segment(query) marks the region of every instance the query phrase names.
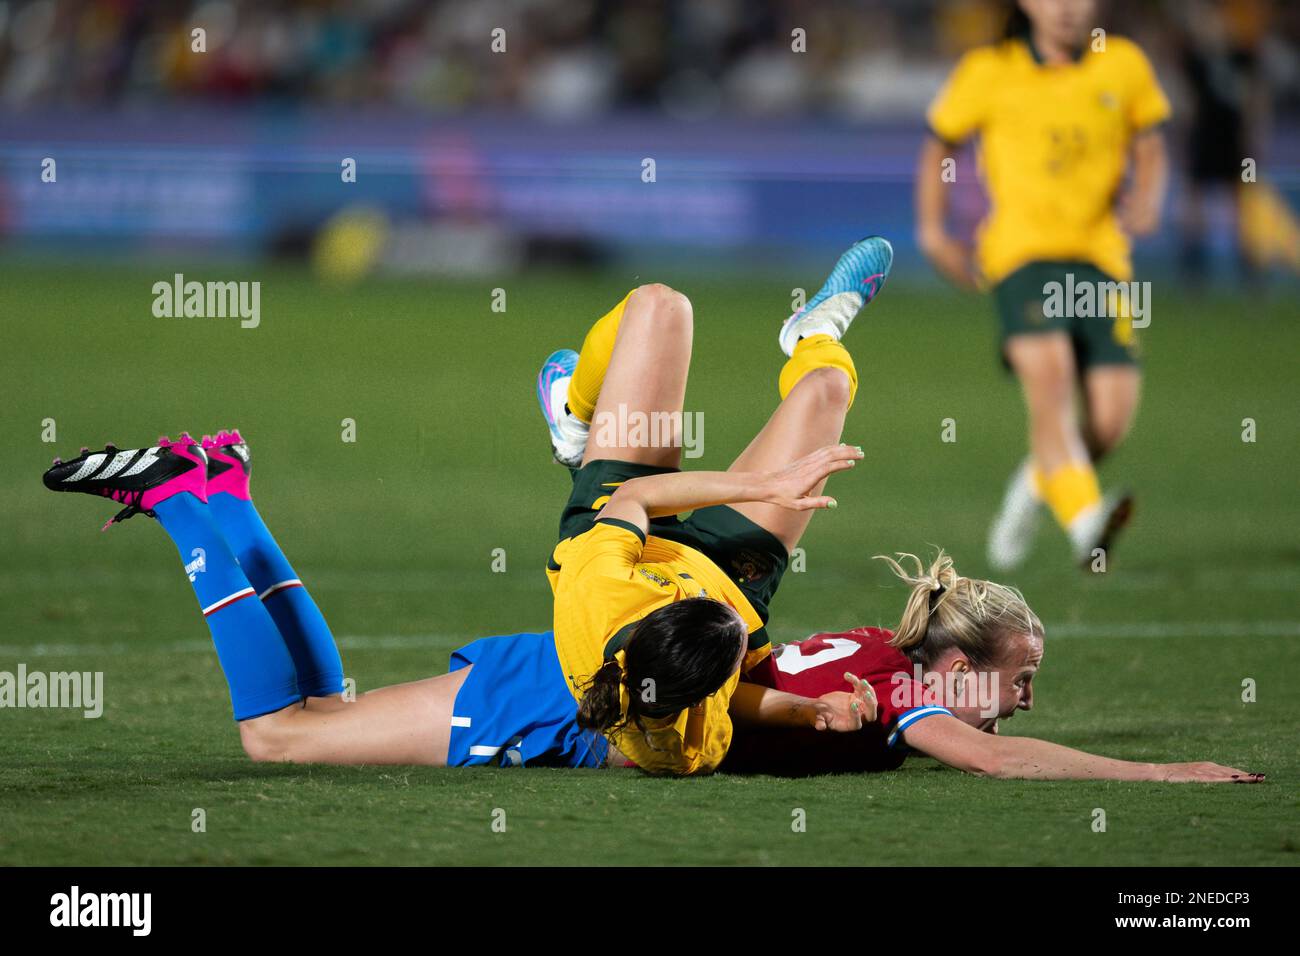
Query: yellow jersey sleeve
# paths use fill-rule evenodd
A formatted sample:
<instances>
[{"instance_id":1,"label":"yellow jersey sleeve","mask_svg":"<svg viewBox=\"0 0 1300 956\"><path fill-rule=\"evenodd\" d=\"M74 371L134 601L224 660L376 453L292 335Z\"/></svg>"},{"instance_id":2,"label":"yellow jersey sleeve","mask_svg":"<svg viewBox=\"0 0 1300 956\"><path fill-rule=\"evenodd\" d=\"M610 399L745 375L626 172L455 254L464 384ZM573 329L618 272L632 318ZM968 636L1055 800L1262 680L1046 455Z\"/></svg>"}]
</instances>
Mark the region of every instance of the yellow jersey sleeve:
<instances>
[{"instance_id":1,"label":"yellow jersey sleeve","mask_svg":"<svg viewBox=\"0 0 1300 956\"><path fill-rule=\"evenodd\" d=\"M977 132L987 119L988 98L988 86L995 61L987 49L981 48L968 52L961 58L927 111L927 122L932 132L940 139L953 144L964 142Z\"/></svg>"},{"instance_id":2,"label":"yellow jersey sleeve","mask_svg":"<svg viewBox=\"0 0 1300 956\"><path fill-rule=\"evenodd\" d=\"M1135 132L1143 131L1168 120L1171 115L1171 106L1145 53L1135 44L1126 41L1123 48L1125 59L1125 73L1127 80L1126 114L1130 129Z\"/></svg>"},{"instance_id":3,"label":"yellow jersey sleeve","mask_svg":"<svg viewBox=\"0 0 1300 956\"><path fill-rule=\"evenodd\" d=\"M576 696L581 696L579 689L603 664L605 643L619 628L642 616L658 602L667 603L671 595L654 593L652 584L634 572L644 547L637 528L624 522L598 521L588 531L559 543L552 557L553 568L547 568L553 591L553 626L558 654Z\"/></svg>"},{"instance_id":4,"label":"yellow jersey sleeve","mask_svg":"<svg viewBox=\"0 0 1300 956\"><path fill-rule=\"evenodd\" d=\"M633 524L617 519L598 519L588 531L565 542L560 575L566 578L595 576L623 581L629 580L645 546L645 535Z\"/></svg>"}]
</instances>

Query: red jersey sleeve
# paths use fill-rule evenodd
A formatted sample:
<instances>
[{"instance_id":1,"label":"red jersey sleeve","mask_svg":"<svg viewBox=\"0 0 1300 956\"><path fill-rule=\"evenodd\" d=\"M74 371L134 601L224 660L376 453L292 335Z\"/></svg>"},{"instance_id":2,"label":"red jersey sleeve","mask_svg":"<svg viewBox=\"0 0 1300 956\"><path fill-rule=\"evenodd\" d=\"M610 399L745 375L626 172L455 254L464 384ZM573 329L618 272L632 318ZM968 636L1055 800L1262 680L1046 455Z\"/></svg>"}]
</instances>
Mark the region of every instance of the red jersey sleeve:
<instances>
[{"instance_id":1,"label":"red jersey sleeve","mask_svg":"<svg viewBox=\"0 0 1300 956\"><path fill-rule=\"evenodd\" d=\"M843 675L847 672L869 681L879 702L876 722L855 733L820 732L810 729L779 729L736 726L731 751L721 769L791 775L894 769L902 763L906 748L896 746L902 727L932 714L949 712L937 705L908 658L888 643L893 634L885 629L866 627L840 633L821 633L800 641L774 647L772 653L743 677L748 681L808 698L851 689Z\"/></svg>"}]
</instances>

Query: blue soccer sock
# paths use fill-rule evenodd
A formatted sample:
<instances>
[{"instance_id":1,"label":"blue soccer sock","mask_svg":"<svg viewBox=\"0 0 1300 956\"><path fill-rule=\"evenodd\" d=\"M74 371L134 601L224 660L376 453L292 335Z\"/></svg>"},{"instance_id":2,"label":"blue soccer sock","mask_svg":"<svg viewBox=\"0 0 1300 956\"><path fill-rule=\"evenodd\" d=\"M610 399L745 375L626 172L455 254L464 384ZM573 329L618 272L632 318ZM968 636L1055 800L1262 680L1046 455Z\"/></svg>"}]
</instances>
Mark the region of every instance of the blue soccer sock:
<instances>
[{"instance_id":1,"label":"blue soccer sock","mask_svg":"<svg viewBox=\"0 0 1300 956\"><path fill-rule=\"evenodd\" d=\"M244 571L277 626L297 669L299 693L305 696L326 696L341 693L343 688L343 667L335 641L325 619L278 545L252 502L220 491L209 497L209 508Z\"/></svg>"},{"instance_id":2,"label":"blue soccer sock","mask_svg":"<svg viewBox=\"0 0 1300 956\"><path fill-rule=\"evenodd\" d=\"M177 547L205 617L229 687L235 719L242 720L276 711L301 700L294 662L271 617L260 601L207 507L187 491L158 502L152 509Z\"/></svg>"}]
</instances>

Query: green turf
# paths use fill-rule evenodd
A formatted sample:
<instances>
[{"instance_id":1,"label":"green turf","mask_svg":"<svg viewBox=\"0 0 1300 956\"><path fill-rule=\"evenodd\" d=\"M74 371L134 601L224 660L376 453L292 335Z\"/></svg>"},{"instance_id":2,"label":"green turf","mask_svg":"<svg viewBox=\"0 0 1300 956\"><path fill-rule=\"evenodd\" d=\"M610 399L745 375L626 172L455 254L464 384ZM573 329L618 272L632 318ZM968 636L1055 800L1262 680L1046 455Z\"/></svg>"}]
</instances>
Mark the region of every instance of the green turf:
<instances>
[{"instance_id":1,"label":"green turf","mask_svg":"<svg viewBox=\"0 0 1300 956\"><path fill-rule=\"evenodd\" d=\"M1102 473L1139 491L1138 518L1104 576L1074 572L1058 534L1046 526L1031 566L1014 577L1048 625L1048 645L1034 710L1005 728L1143 761L1207 758L1270 774L1263 787L999 782L970 778L918 758L895 774L788 782L763 777L660 781L630 773L255 766L243 759L207 634L166 537L145 518L99 533L109 505L43 492L38 477L51 456L110 439L128 448L164 433L239 425L252 438L258 504L343 642L346 668L363 689L443 671L451 649L475 636L548 626L550 597L542 570L568 480L549 460L531 383L540 359L555 346L579 343L587 324L639 279L629 275L539 275L475 285L392 280L334 291L291 269L237 276L262 279L262 327L243 331L231 320L153 318L151 284L172 272L0 267L1 499L7 506L0 560L0 670L103 670L108 704L101 720L59 710L0 710L0 863L630 863L1295 864L1300 843L1297 808L1300 639L1295 361L1300 329L1293 306L1228 297L1185 299L1157 284L1145 406L1129 442ZM864 382L845 436L867 449L865 465L834 482L841 508L816 518L806 539L807 572L787 576L774 607L774 637L897 620L903 597L871 554L945 545L965 574L984 574L983 531L1023 446L1021 401L995 364L989 303L899 281L882 296L849 338ZM768 274L762 282L663 276L691 293L696 311L695 367L686 405L705 414L705 467L724 467L770 412L776 397L775 325L789 308L789 290L817 276ZM508 312L491 312L491 287L505 284ZM187 269L193 278L226 278L240 269ZM57 421L58 445L41 443L44 418ZM940 442L941 421L956 418L957 443ZM340 441L341 419L356 419L357 443ZM1258 702L1240 702L1242 679L1257 681ZM206 809L207 833L191 832L191 810ZM1244 417L1257 421L1258 441L1240 441ZM494 548L506 549L508 572L491 572ZM791 832L794 808L807 810L806 833ZM1107 811L1107 832L1092 832L1093 808ZM491 829L495 809L505 810L506 832Z\"/></svg>"}]
</instances>

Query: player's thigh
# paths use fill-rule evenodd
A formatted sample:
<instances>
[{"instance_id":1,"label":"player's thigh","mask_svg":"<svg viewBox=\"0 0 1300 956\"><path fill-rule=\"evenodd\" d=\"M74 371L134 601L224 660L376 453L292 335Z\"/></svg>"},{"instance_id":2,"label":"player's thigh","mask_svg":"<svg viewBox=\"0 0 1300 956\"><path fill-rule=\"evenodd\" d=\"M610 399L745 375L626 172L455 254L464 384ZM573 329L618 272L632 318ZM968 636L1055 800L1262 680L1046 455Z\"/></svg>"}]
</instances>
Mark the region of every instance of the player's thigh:
<instances>
[{"instance_id":1,"label":"player's thigh","mask_svg":"<svg viewBox=\"0 0 1300 956\"><path fill-rule=\"evenodd\" d=\"M584 462L600 459L615 459L662 467L679 467L682 445L681 416L692 348L693 318L690 301L684 295L664 285L652 284L638 287L627 300L610 362L593 417Z\"/></svg>"},{"instance_id":2,"label":"player's thigh","mask_svg":"<svg viewBox=\"0 0 1300 956\"><path fill-rule=\"evenodd\" d=\"M1073 343L1068 333L1061 331L1016 334L1005 340L1003 348L1008 363L1020 381L1026 402L1032 414L1045 411L1057 411L1071 406L1076 379L1076 361Z\"/></svg>"},{"instance_id":3,"label":"player's thigh","mask_svg":"<svg viewBox=\"0 0 1300 956\"><path fill-rule=\"evenodd\" d=\"M245 748L254 759L303 763L357 764L419 764L443 767L446 763L455 697L471 668L465 668L445 675L386 687L360 695L352 702L331 698L311 698L303 705L240 724Z\"/></svg>"},{"instance_id":4,"label":"player's thigh","mask_svg":"<svg viewBox=\"0 0 1300 956\"><path fill-rule=\"evenodd\" d=\"M810 371L796 384L748 446L729 466L728 472L768 472L778 470L822 447L840 441L851 393L851 386L847 375L838 368L823 367Z\"/></svg>"},{"instance_id":5,"label":"player's thigh","mask_svg":"<svg viewBox=\"0 0 1300 956\"><path fill-rule=\"evenodd\" d=\"M1089 444L1094 455L1105 453L1119 444L1127 434L1131 426L1140 402L1141 384L1141 373L1137 365L1103 365L1090 368L1084 372L1083 383Z\"/></svg>"}]
</instances>

